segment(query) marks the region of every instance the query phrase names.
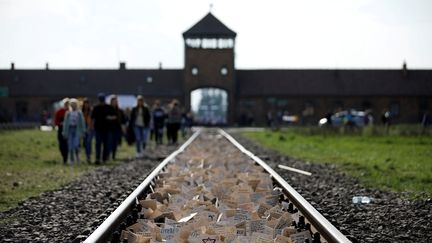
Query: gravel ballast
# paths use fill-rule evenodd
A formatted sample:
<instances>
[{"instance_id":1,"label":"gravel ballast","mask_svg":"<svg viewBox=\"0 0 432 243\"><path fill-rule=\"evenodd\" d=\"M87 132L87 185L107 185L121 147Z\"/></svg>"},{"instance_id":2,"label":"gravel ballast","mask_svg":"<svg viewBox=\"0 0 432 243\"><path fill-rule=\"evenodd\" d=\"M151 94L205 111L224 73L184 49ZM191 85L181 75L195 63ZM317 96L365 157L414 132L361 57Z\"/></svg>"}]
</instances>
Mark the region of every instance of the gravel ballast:
<instances>
[{"instance_id":1,"label":"gravel ballast","mask_svg":"<svg viewBox=\"0 0 432 243\"><path fill-rule=\"evenodd\" d=\"M0 218L7 219L10 223L0 225L1 242L73 242L78 236L83 237L87 236L97 228L109 215L144 179L158 163L176 148L171 146L159 146L157 150L153 149L147 149L144 158L127 162L122 162L113 167L102 166L90 172L73 182L58 190L46 192L37 197L31 198L23 202L17 207L8 211L0 213Z\"/></svg>"},{"instance_id":2,"label":"gravel ballast","mask_svg":"<svg viewBox=\"0 0 432 243\"><path fill-rule=\"evenodd\" d=\"M235 138L246 148L266 162L277 172L307 200L325 217L353 242L432 242L432 199L414 201L403 199L403 193L386 192L374 189L368 189L361 185L358 180L337 171L334 165L310 163L285 156L275 151L264 148L256 143L237 134L233 134ZM280 164L311 172L313 176L308 176L276 168ZM370 204L352 204L352 196L367 196L374 199Z\"/></svg>"}]
</instances>

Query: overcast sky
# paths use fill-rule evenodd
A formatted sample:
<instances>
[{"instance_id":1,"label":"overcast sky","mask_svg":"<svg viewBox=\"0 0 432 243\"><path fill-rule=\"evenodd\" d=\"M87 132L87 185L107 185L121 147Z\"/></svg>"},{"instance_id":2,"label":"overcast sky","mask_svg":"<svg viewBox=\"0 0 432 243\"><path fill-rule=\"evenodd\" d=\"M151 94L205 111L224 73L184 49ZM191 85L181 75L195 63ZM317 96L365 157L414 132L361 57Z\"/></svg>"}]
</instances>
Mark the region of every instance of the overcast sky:
<instances>
[{"instance_id":1,"label":"overcast sky","mask_svg":"<svg viewBox=\"0 0 432 243\"><path fill-rule=\"evenodd\" d=\"M0 0L0 69L9 68L11 62L15 62L16 68L44 68L47 61L51 68L117 68L119 61L125 61L128 68L157 68L160 61L164 68L182 68L184 64L184 46L181 34L207 14L211 3L213 4L212 13L230 28L237 32L236 49L236 66L243 69L256 68L400 68L405 58L409 68L432 68L432 0L360 0L356 1L342 0L271 0L265 1L239 0L80 0Z\"/></svg>"}]
</instances>

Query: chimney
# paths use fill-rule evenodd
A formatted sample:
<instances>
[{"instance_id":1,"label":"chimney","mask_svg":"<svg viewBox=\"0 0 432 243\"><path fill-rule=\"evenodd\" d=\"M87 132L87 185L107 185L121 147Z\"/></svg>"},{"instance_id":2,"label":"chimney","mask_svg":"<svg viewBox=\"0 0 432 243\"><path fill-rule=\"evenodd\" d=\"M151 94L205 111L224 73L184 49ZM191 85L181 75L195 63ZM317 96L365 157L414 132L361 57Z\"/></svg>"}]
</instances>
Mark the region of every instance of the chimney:
<instances>
[{"instance_id":1,"label":"chimney","mask_svg":"<svg viewBox=\"0 0 432 243\"><path fill-rule=\"evenodd\" d=\"M15 70L15 66L13 62L11 64L11 70Z\"/></svg>"},{"instance_id":2,"label":"chimney","mask_svg":"<svg viewBox=\"0 0 432 243\"><path fill-rule=\"evenodd\" d=\"M162 67L162 62L159 62L159 68L161 71Z\"/></svg>"},{"instance_id":3,"label":"chimney","mask_svg":"<svg viewBox=\"0 0 432 243\"><path fill-rule=\"evenodd\" d=\"M405 60L404 60L402 68L402 73L404 77L407 77L408 75L407 64Z\"/></svg>"},{"instance_id":4,"label":"chimney","mask_svg":"<svg viewBox=\"0 0 432 243\"><path fill-rule=\"evenodd\" d=\"M119 69L122 70L126 70L126 63L124 62L120 62Z\"/></svg>"},{"instance_id":5,"label":"chimney","mask_svg":"<svg viewBox=\"0 0 432 243\"><path fill-rule=\"evenodd\" d=\"M47 61L45 68L47 70L49 70L49 63Z\"/></svg>"}]
</instances>

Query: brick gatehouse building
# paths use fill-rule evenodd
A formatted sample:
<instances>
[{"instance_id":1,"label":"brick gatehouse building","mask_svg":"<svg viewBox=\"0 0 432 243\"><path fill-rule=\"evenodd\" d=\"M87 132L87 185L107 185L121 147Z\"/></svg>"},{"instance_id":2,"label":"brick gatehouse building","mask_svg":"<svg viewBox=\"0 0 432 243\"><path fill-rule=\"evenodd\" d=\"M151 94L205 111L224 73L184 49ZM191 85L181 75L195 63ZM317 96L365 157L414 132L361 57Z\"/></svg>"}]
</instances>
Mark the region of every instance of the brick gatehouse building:
<instances>
[{"instance_id":1,"label":"brick gatehouse building","mask_svg":"<svg viewBox=\"0 0 432 243\"><path fill-rule=\"evenodd\" d=\"M183 33L185 53L184 69L129 69L121 62L118 69L80 69L70 70L50 69L34 70L16 69L12 63L10 69L0 70L0 122L19 121L38 121L41 113L45 110L52 112L52 103L66 97L90 97L95 100L97 93L102 92L109 94L142 94L150 105L156 98L166 103L175 98L179 100L186 109L190 108L192 91L202 88L217 88L226 91L227 103L227 124L232 125L250 123L257 125L265 124L267 112L271 111L275 113L287 112L298 116L303 123L314 124L329 112L342 109L371 110L377 121L382 112L387 110L391 112L395 123L410 123L419 122L424 113L432 108L432 70L408 70L405 64L399 69L273 69L258 69L244 70L235 68L235 42L236 34L209 12L202 20Z\"/></svg>"}]
</instances>

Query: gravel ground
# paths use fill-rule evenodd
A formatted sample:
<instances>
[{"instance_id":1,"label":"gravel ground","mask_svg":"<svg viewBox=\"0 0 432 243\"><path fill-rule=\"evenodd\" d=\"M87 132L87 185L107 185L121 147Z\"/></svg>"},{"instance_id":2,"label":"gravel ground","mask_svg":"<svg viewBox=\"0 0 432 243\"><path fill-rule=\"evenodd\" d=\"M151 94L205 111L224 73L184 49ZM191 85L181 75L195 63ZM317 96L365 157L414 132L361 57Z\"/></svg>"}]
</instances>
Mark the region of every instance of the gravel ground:
<instances>
[{"instance_id":1,"label":"gravel ground","mask_svg":"<svg viewBox=\"0 0 432 243\"><path fill-rule=\"evenodd\" d=\"M403 193L384 192L379 190L368 189L359 184L358 180L337 172L334 166L326 164L314 164L283 156L277 152L264 148L249 140L238 135L233 136L246 148L265 161L273 168L292 186L336 227L353 242L432 242L432 199L413 201L403 199ZM307 176L277 168L278 163L311 172L313 176ZM352 203L352 197L357 195L373 197L373 203L356 205Z\"/></svg>"},{"instance_id":2,"label":"gravel ground","mask_svg":"<svg viewBox=\"0 0 432 243\"><path fill-rule=\"evenodd\" d=\"M361 186L357 180L337 172L332 165L313 164L293 159L264 148L242 137L235 135L236 139L248 149L267 162L332 223L354 242L432 242L432 200L412 201L403 199L401 194L385 192L367 189ZM0 214L0 218L11 218L11 223L7 225L0 225L1 242L71 242L79 235L88 236L127 196L146 176L156 164L176 148L163 146L158 151L152 150L147 150L147 158L140 160L126 162L114 167L100 167L72 183L59 190L44 193L37 197L27 200L16 208ZM307 176L275 168L278 164L283 164L311 172L313 176ZM354 195L362 195L374 198L372 204L355 205L351 203Z\"/></svg>"},{"instance_id":3,"label":"gravel ground","mask_svg":"<svg viewBox=\"0 0 432 243\"><path fill-rule=\"evenodd\" d=\"M144 159L125 162L113 167L102 166L88 173L79 179L58 190L47 192L23 202L16 208L0 213L0 219L11 218L9 225L0 224L0 242L71 242L79 235L87 236L102 223L105 218L136 188L152 169L176 147L160 146L158 150L151 149L147 150Z\"/></svg>"}]
</instances>

